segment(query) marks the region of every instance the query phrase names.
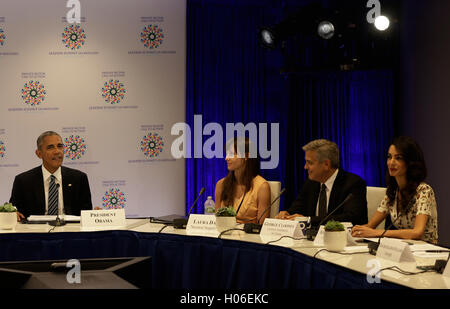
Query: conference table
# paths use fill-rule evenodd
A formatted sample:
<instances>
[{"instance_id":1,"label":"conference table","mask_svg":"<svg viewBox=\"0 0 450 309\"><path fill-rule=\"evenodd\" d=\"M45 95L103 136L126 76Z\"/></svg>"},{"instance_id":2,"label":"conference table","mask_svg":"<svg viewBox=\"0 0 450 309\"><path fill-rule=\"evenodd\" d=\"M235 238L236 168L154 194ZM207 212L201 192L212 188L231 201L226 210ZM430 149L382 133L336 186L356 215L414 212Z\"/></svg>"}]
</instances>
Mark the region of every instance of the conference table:
<instances>
[{"instance_id":1,"label":"conference table","mask_svg":"<svg viewBox=\"0 0 450 309\"><path fill-rule=\"evenodd\" d=\"M94 231L82 231L79 223L70 223L60 227L53 227L46 224L18 224L14 230L0 230L0 262L83 259L97 258L138 257L150 256L152 260L152 269L149 278L154 289L268 289L272 290L289 289L348 289L352 288L367 289L450 289L450 278L434 272L406 275L390 269L382 270L379 281L369 280L367 274L374 266L383 269L395 266L406 272L417 273L416 262L396 263L375 257L366 252L353 252L354 254L343 254L324 251L323 248L314 246L313 242L306 239L296 240L285 244L281 242L268 244L257 234L247 234L243 231L230 231L219 238L206 236L190 235L183 229L175 229L171 226L153 223L148 219L127 219L127 227L122 229Z\"/></svg>"}]
</instances>

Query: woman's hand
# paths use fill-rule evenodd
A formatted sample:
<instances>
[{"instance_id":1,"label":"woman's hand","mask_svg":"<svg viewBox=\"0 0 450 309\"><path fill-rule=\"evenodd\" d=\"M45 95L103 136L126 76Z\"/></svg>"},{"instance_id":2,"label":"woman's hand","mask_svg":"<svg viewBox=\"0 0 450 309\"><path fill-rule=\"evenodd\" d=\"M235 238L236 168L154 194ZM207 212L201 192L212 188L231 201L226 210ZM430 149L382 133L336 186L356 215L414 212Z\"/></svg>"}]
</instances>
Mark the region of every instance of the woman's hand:
<instances>
[{"instance_id":1,"label":"woman's hand","mask_svg":"<svg viewBox=\"0 0 450 309\"><path fill-rule=\"evenodd\" d=\"M17 211L16 213L17 215L17 221L20 222L21 222L22 219L25 219L24 215Z\"/></svg>"},{"instance_id":2,"label":"woman's hand","mask_svg":"<svg viewBox=\"0 0 450 309\"><path fill-rule=\"evenodd\" d=\"M355 237L365 237L370 238L374 237L378 237L382 234L379 232L383 232L383 230L379 230L373 229L369 227L364 225L364 226L357 225L352 228L352 236Z\"/></svg>"}]
</instances>

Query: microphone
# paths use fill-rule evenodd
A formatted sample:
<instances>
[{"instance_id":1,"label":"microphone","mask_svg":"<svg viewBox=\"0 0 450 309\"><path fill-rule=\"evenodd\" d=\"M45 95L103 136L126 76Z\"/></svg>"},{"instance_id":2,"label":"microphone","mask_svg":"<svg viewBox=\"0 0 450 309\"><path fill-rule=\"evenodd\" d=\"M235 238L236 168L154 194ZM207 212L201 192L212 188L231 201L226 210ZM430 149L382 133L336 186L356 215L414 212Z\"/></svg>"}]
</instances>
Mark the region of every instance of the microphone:
<instances>
[{"instance_id":1,"label":"microphone","mask_svg":"<svg viewBox=\"0 0 450 309\"><path fill-rule=\"evenodd\" d=\"M256 234L260 234L262 227L262 226L263 225L259 224L260 220L265 214L268 210L270 210L272 206L281 196L286 190L284 187L280 192L279 194L270 205L270 206L266 208L259 218L257 219L257 223L248 223L244 224L244 231L247 233Z\"/></svg>"},{"instance_id":2,"label":"microphone","mask_svg":"<svg viewBox=\"0 0 450 309\"><path fill-rule=\"evenodd\" d=\"M397 217L383 232L380 236L378 240L378 242L372 242L368 243L369 253L373 255L376 255L379 246L382 238L383 238L385 234L394 224L400 217L400 212ZM405 210L403 211L406 213L412 205L416 202L416 198L414 197L413 197L408 204Z\"/></svg>"},{"instance_id":3,"label":"microphone","mask_svg":"<svg viewBox=\"0 0 450 309\"><path fill-rule=\"evenodd\" d=\"M66 224L65 220L60 218L59 215L59 211L58 211L56 216L56 220L55 221L51 221L50 220L49 225L57 227L58 226L62 226L66 225ZM59 191L60 184L58 183L57 182L56 187Z\"/></svg>"},{"instance_id":4,"label":"microphone","mask_svg":"<svg viewBox=\"0 0 450 309\"><path fill-rule=\"evenodd\" d=\"M179 229L185 229L187 225L188 221L188 219L194 206L197 202L201 195L204 193L205 189L206 188L202 187L197 197L193 203L186 217L184 218L173 219L173 224L174 228Z\"/></svg>"},{"instance_id":5,"label":"microphone","mask_svg":"<svg viewBox=\"0 0 450 309\"><path fill-rule=\"evenodd\" d=\"M324 217L317 226L306 229L306 235L308 240L314 240L319 230L321 225L334 213L339 209L353 197L353 193L350 193L344 200L344 201L339 204L335 209Z\"/></svg>"}]
</instances>

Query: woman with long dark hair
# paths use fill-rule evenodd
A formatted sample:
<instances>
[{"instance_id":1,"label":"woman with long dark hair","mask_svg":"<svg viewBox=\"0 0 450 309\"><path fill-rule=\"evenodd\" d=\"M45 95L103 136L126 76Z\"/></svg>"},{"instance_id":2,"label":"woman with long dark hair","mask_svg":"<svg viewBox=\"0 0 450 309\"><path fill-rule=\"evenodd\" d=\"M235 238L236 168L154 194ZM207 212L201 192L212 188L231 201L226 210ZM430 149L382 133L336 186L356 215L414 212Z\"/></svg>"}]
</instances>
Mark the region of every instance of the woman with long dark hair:
<instances>
[{"instance_id":1,"label":"woman with long dark hair","mask_svg":"<svg viewBox=\"0 0 450 309\"><path fill-rule=\"evenodd\" d=\"M260 169L260 164L259 159L256 154L250 155L252 146L248 138L243 138L239 139L235 138L227 144L227 154L225 159L227 163L228 175L217 182L215 192L215 200L216 210L221 207L226 207L233 206L237 213L236 218L238 223L263 223L264 219L269 215L269 211L263 213L270 205L270 200L271 194L269 185L265 179L259 175Z\"/></svg>"},{"instance_id":2,"label":"woman with long dark hair","mask_svg":"<svg viewBox=\"0 0 450 309\"><path fill-rule=\"evenodd\" d=\"M421 240L433 243L437 243L438 238L437 225L437 209L434 192L430 185L424 182L427 175L427 171L423 153L416 141L409 137L402 136L395 139L390 145L387 158L387 164L388 170L386 176L386 181L387 185L386 194L379 207L367 225L353 227L352 235L356 237L378 237L385 231L374 229L390 214L393 224L398 230L390 230L385 233L386 237Z\"/></svg>"}]
</instances>

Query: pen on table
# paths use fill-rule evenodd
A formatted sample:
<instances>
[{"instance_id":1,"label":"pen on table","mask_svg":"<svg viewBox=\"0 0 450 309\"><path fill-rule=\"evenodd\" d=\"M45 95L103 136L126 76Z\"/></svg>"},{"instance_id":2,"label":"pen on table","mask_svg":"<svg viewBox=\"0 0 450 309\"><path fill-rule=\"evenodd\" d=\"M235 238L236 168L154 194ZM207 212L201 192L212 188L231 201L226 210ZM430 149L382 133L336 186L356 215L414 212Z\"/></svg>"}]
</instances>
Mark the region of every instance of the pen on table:
<instances>
[{"instance_id":1,"label":"pen on table","mask_svg":"<svg viewBox=\"0 0 450 309\"><path fill-rule=\"evenodd\" d=\"M448 250L424 250L425 252L430 253L449 253L450 251Z\"/></svg>"}]
</instances>

